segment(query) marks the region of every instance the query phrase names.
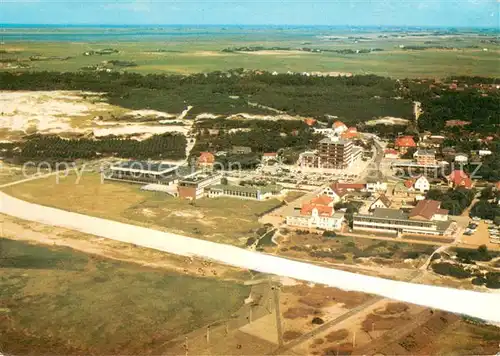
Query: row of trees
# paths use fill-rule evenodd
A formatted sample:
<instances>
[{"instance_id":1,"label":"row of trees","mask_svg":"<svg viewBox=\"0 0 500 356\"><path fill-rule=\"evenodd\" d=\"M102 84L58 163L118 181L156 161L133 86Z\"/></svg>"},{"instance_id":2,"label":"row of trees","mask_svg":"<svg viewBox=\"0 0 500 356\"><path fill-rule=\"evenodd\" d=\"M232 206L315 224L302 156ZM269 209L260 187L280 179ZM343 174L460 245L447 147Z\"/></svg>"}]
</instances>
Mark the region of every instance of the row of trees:
<instances>
[{"instance_id":1,"label":"row of trees","mask_svg":"<svg viewBox=\"0 0 500 356\"><path fill-rule=\"evenodd\" d=\"M73 139L65 139L55 136L50 136L36 135L29 137L16 148L11 147L5 152L5 156L19 163L30 161L45 161L49 162L66 161L72 161L78 159L93 159L105 156L109 156L136 159L180 159L185 158L186 139L184 135L168 133L160 135L155 135L145 140L141 141L112 137L97 139L89 139L85 138Z\"/></svg>"}]
</instances>

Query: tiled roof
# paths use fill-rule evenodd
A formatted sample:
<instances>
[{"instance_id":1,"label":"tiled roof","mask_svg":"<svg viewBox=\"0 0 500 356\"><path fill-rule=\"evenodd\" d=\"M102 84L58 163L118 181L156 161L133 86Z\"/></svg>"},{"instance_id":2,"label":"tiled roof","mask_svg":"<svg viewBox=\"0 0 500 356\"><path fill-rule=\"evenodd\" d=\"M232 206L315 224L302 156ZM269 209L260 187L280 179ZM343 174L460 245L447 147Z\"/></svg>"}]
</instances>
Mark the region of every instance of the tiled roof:
<instances>
[{"instance_id":1,"label":"tiled roof","mask_svg":"<svg viewBox=\"0 0 500 356\"><path fill-rule=\"evenodd\" d=\"M214 163L215 159L215 156L210 152L201 152L199 157L198 161L202 163Z\"/></svg>"},{"instance_id":2,"label":"tiled roof","mask_svg":"<svg viewBox=\"0 0 500 356\"><path fill-rule=\"evenodd\" d=\"M309 202L310 204L321 205L327 206L333 203L333 199L330 197L326 195L320 195L314 198Z\"/></svg>"},{"instance_id":3,"label":"tiled roof","mask_svg":"<svg viewBox=\"0 0 500 356\"><path fill-rule=\"evenodd\" d=\"M395 142L395 146L398 147L416 147L416 144L412 136L401 136L403 137L398 137Z\"/></svg>"},{"instance_id":4,"label":"tiled roof","mask_svg":"<svg viewBox=\"0 0 500 356\"><path fill-rule=\"evenodd\" d=\"M451 183L456 187L464 187L468 188L472 187L472 182L468 175L462 170L454 170L447 178L449 182L453 182Z\"/></svg>"},{"instance_id":5,"label":"tiled roof","mask_svg":"<svg viewBox=\"0 0 500 356\"><path fill-rule=\"evenodd\" d=\"M269 153L264 153L263 156L268 157L276 157L277 155L277 153L275 152L267 152Z\"/></svg>"},{"instance_id":6,"label":"tiled roof","mask_svg":"<svg viewBox=\"0 0 500 356\"><path fill-rule=\"evenodd\" d=\"M335 129L335 128L339 128L345 126L343 127L347 127L343 122L339 121L336 121L334 122L332 127Z\"/></svg>"},{"instance_id":7,"label":"tiled roof","mask_svg":"<svg viewBox=\"0 0 500 356\"><path fill-rule=\"evenodd\" d=\"M412 210L409 215L410 218L415 217L422 217L430 221L435 214L441 214L445 215L448 214L448 211L440 208L441 202L433 200L421 200Z\"/></svg>"},{"instance_id":8,"label":"tiled roof","mask_svg":"<svg viewBox=\"0 0 500 356\"><path fill-rule=\"evenodd\" d=\"M320 216L331 216L333 213L333 207L320 205L308 204L303 204L301 210L301 215L311 215L313 210L313 209L317 209Z\"/></svg>"}]
</instances>

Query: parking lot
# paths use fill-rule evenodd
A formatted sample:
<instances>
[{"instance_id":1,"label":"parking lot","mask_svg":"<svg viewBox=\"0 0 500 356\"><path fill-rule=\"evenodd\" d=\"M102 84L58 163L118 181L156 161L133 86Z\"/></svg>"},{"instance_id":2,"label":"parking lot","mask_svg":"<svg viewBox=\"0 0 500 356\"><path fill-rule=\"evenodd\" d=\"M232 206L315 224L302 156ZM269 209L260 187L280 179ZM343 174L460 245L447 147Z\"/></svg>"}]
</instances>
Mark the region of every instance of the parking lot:
<instances>
[{"instance_id":1,"label":"parking lot","mask_svg":"<svg viewBox=\"0 0 500 356\"><path fill-rule=\"evenodd\" d=\"M485 245L489 248L496 249L500 249L500 235L496 229L495 231L495 226L491 221L491 224L488 220L488 223L483 220L479 221L471 221L471 225L469 225L470 228L474 226L472 224L476 225L476 229L466 229L460 240L462 244L478 246Z\"/></svg>"}]
</instances>

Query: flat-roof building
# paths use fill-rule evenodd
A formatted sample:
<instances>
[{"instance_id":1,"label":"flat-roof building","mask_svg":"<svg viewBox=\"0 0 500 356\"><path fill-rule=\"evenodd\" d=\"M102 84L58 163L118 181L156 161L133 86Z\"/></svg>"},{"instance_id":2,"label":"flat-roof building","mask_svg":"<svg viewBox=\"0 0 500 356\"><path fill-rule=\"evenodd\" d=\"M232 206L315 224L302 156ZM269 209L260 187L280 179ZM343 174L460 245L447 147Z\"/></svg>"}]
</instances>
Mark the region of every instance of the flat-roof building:
<instances>
[{"instance_id":1,"label":"flat-roof building","mask_svg":"<svg viewBox=\"0 0 500 356\"><path fill-rule=\"evenodd\" d=\"M183 172L189 167L180 167L176 165L146 161L123 161L109 167L109 169L105 171L104 178L111 180L119 180L133 183L144 184L154 183L155 184L173 184L184 174L190 172Z\"/></svg>"},{"instance_id":2,"label":"flat-roof building","mask_svg":"<svg viewBox=\"0 0 500 356\"><path fill-rule=\"evenodd\" d=\"M232 197L241 199L264 200L281 194L284 188L278 185L260 186L244 186L230 185L218 184L216 185L210 186L205 189L209 198L222 197Z\"/></svg>"},{"instance_id":3,"label":"flat-roof building","mask_svg":"<svg viewBox=\"0 0 500 356\"><path fill-rule=\"evenodd\" d=\"M211 185L217 184L221 184L222 175L219 173L200 173L195 175L188 177L179 181L177 186L178 192L179 197L182 198L194 200L205 196L205 188Z\"/></svg>"},{"instance_id":4,"label":"flat-roof building","mask_svg":"<svg viewBox=\"0 0 500 356\"><path fill-rule=\"evenodd\" d=\"M372 214L355 214L353 217L353 227L354 231L359 231L382 232L395 235L406 234L439 236L450 237L456 230L456 223L448 219L448 211L440 208L440 202L429 200L422 200L417 205L409 214L397 209L375 208Z\"/></svg>"}]
</instances>

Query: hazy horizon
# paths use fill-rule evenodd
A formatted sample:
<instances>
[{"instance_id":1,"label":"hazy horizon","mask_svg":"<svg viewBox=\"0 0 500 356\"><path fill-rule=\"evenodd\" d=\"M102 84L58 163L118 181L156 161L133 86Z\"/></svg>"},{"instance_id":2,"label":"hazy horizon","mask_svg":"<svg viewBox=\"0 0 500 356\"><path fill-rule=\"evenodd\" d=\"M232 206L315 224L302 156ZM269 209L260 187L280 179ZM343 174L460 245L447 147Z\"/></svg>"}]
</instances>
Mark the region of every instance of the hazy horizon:
<instances>
[{"instance_id":1,"label":"hazy horizon","mask_svg":"<svg viewBox=\"0 0 500 356\"><path fill-rule=\"evenodd\" d=\"M328 2L316 0L306 1L287 0L253 1L243 0L221 1L217 0L177 1L138 0L98 1L81 2L74 0L59 2L51 0L4 0L0 5L0 23L8 24L95 25L154 25L158 24L201 25L219 24L224 25L266 25L289 26L305 25L324 26L393 26L416 27L466 27L499 28L499 4L498 0L452 0L414 1L384 0L377 1L343 0Z\"/></svg>"}]
</instances>

